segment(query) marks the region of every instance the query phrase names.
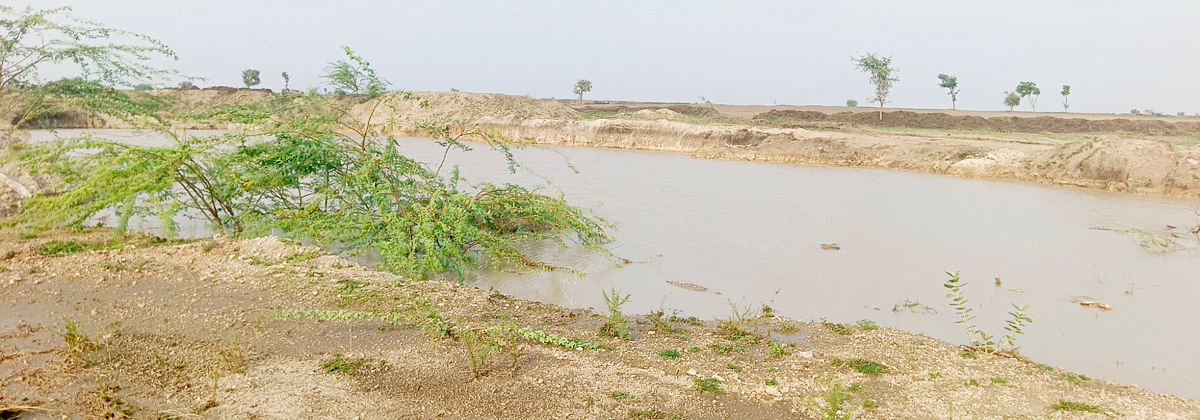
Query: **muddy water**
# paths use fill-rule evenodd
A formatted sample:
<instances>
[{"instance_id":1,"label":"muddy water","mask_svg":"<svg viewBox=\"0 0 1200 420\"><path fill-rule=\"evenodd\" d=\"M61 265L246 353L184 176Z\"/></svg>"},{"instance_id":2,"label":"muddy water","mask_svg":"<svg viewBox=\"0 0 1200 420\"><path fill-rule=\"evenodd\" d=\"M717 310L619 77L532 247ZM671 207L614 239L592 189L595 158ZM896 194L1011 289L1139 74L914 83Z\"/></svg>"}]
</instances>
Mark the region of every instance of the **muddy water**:
<instances>
[{"instance_id":1,"label":"muddy water","mask_svg":"<svg viewBox=\"0 0 1200 420\"><path fill-rule=\"evenodd\" d=\"M541 257L582 270L583 276L567 273L479 273L470 283L525 298L574 307L604 308L601 291L614 288L633 296L625 311L640 314L659 308L707 318L729 316L731 302L741 307L769 305L786 317L849 322L864 319L958 343L967 341L944 297L945 271L961 271L981 327L999 336L1011 304L1030 305L1028 312L1035 321L1019 339L1022 353L1042 363L1194 399L1200 398L1200 336L1191 332L1193 320L1200 319L1200 255L1193 235L1181 234L1171 252L1140 244L1141 236L1099 229L1136 229L1162 236L1197 224L1197 202L869 169L828 168L696 159L673 154L576 148L535 148L516 152L522 165L517 175L509 175L502 157L489 151L451 152L449 162L464 165L462 172L470 181L510 181L562 190L570 202L587 207L616 224L614 252L636 262L620 268L602 257L556 246L533 246ZM442 151L426 139L406 140L407 152L431 159ZM1111 311L1079 305L1080 295L1111 306ZM184 234L204 235L203 224L183 225ZM679 287L668 282L686 282L708 290ZM822 250L821 243L838 243L840 250ZM151 141L124 133L129 142Z\"/></svg>"}]
</instances>

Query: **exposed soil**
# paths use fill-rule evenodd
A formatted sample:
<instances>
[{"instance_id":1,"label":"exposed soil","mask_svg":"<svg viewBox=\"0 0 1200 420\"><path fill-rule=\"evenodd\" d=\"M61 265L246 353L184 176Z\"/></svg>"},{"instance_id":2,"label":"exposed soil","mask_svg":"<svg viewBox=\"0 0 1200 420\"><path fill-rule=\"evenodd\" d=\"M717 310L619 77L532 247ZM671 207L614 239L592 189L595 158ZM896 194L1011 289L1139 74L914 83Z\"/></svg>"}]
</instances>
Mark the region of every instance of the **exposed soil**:
<instances>
[{"instance_id":1,"label":"exposed soil","mask_svg":"<svg viewBox=\"0 0 1200 420\"><path fill-rule=\"evenodd\" d=\"M1061 401L1091 404L1110 414L1137 418L1197 418L1200 403L1073 374L1019 358L973 352L922 335L871 326L836 326L757 315L741 324L749 334L738 339L713 321L694 322L680 319L657 327L644 316L633 317L628 340L597 336L605 317L586 311L574 311L441 282L412 282L272 238L161 243L142 237L117 247L56 256L42 255L49 240L76 241L88 248L106 248L109 231L60 232L23 240L6 228L0 237L0 411L0 416L28 418L410 418L819 418L838 413L857 418L1035 417L1106 418L1105 414L1052 410ZM510 351L495 350L475 379L462 339L466 327L504 324L528 327L604 345L608 349L574 349L523 341L515 365ZM398 321L280 319L280 310L394 311ZM322 366L337 354L364 359L350 372L331 373ZM712 379L720 394L698 389L697 379ZM66 319L79 324L78 336L67 335ZM431 332L430 325L446 325L449 335ZM434 313L448 324L430 323Z\"/></svg>"}]
</instances>

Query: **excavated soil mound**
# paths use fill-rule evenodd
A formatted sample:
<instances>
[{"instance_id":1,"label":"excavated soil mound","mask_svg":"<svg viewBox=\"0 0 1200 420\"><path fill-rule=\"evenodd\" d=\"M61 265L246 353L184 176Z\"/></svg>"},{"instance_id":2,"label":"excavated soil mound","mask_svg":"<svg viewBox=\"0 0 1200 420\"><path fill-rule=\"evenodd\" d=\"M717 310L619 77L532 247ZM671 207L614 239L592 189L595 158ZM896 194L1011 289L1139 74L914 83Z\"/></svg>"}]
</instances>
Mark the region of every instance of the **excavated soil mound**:
<instances>
[{"instance_id":1,"label":"excavated soil mound","mask_svg":"<svg viewBox=\"0 0 1200 420\"><path fill-rule=\"evenodd\" d=\"M1124 132L1148 135L1176 135L1183 131L1200 131L1200 122L1190 121L1174 122L1156 119L1128 119L1124 118L1102 119L1064 118L1044 116L1036 117L1026 117L1008 116L986 117L967 115L955 115L935 112L885 111L881 121L878 112L873 111L825 113L816 111L773 110L754 116L755 120L778 123L782 120L805 121L835 121L868 125L936 129L986 130L1009 132L1089 133L1098 132Z\"/></svg>"}]
</instances>

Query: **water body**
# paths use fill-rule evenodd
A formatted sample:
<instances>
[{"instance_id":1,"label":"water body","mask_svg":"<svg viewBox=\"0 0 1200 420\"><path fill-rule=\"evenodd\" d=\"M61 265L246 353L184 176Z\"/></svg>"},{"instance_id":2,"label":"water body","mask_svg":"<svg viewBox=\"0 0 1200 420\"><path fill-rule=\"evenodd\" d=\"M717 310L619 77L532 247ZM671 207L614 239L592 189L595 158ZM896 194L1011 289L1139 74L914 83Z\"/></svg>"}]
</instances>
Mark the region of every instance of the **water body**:
<instances>
[{"instance_id":1,"label":"water body","mask_svg":"<svg viewBox=\"0 0 1200 420\"><path fill-rule=\"evenodd\" d=\"M573 248L533 245L536 255L583 272L477 273L468 283L519 297L573 307L603 307L602 291L613 288L632 295L626 312L644 313L659 309L707 318L729 316L731 302L740 307L770 305L780 314L797 319L851 322L863 319L961 344L968 341L945 297L946 271L961 271L979 326L999 337L1011 304L1028 305L1033 322L1018 339L1022 354L1038 361L1081 373L1195 399L1200 397L1200 335L1190 333L1191 321L1200 318L1200 254L1187 227L1196 226L1200 202L872 169L811 167L780 164L695 159L679 154L544 146L516 151L521 167L511 176L501 155L485 150L450 153L449 164L460 164L467 181L512 182L562 191L570 203L588 207L615 224L613 252L635 262L618 268L608 259ZM404 139L406 152L432 160L441 157L441 149L427 139ZM1179 233L1171 250L1142 246L1142 234L1114 232L1135 229L1163 237ZM133 133L101 130L144 145L159 141ZM202 223L181 226L183 234L206 235ZM1080 298L1111 305L1111 311L1079 305ZM35 138L75 134L74 131L35 132ZM668 282L684 282L708 289L684 288ZM827 243L838 243L840 250L821 249ZM142 226L154 231L152 219Z\"/></svg>"}]
</instances>

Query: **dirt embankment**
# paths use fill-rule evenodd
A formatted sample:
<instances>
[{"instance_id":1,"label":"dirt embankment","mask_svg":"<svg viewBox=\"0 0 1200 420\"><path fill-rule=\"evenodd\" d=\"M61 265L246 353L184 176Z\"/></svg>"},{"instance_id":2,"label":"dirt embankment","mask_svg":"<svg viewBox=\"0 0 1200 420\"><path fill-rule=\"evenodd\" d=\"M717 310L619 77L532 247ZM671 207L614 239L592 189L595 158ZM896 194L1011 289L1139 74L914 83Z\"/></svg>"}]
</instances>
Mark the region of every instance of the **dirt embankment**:
<instances>
[{"instance_id":1,"label":"dirt embankment","mask_svg":"<svg viewBox=\"0 0 1200 420\"><path fill-rule=\"evenodd\" d=\"M627 339L597 336L606 317L587 311L574 311L440 282L411 282L274 238L158 243L144 238L114 245L105 230L47 233L39 239L22 239L10 229L0 229L0 417L43 418L491 418L528 419L561 418L707 419L728 418L1109 418L1197 418L1200 403L1083 376L1025 360L966 350L928 337L863 323L858 326L793 321L768 314L729 323L670 317L631 316ZM469 331L501 326L534 330L579 342L566 347L521 337L500 348L470 347Z\"/></svg>"},{"instance_id":2,"label":"dirt embankment","mask_svg":"<svg viewBox=\"0 0 1200 420\"><path fill-rule=\"evenodd\" d=\"M418 92L430 106L420 107L416 101L403 103L393 109L377 109L370 102L351 105L351 111L364 119L374 109L376 121L391 120L398 134L423 135L411 123L431 119L472 124L497 131L510 138L531 143L681 152L704 158L737 159L822 165L890 168L968 177L1004 179L1171 196L1200 197L1200 118L1123 117L1097 114L1041 114L899 110L887 111L881 124L875 111L851 108L738 106L703 104L577 103L507 95L458 92ZM204 89L200 90L166 90L154 93L168 98L180 108L261 99L267 92L239 89ZM123 125L91 118L86 125L119 128Z\"/></svg>"}]
</instances>

